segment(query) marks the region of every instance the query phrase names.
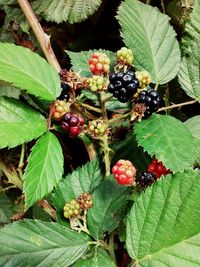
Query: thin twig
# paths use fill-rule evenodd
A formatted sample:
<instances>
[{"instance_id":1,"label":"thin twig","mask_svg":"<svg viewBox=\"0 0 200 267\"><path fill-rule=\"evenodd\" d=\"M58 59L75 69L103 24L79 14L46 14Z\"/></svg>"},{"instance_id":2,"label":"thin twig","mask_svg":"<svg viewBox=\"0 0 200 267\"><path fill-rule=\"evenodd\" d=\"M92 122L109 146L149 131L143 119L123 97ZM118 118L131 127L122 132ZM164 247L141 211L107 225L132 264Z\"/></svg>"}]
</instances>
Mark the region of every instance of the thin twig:
<instances>
[{"instance_id":1,"label":"thin twig","mask_svg":"<svg viewBox=\"0 0 200 267\"><path fill-rule=\"evenodd\" d=\"M193 104L199 101L195 100L191 100L193 101L183 102L185 103L174 104L170 106L164 107L163 107L157 110L159 111L156 112L164 111L169 109L178 108L184 106Z\"/></svg>"},{"instance_id":2,"label":"thin twig","mask_svg":"<svg viewBox=\"0 0 200 267\"><path fill-rule=\"evenodd\" d=\"M18 0L18 2L21 8L35 35L40 45L45 56L49 63L50 64L58 71L56 72L60 72L61 68L55 55L50 43L50 36L47 35L43 30L40 24L29 3L27 0Z\"/></svg>"}]
</instances>

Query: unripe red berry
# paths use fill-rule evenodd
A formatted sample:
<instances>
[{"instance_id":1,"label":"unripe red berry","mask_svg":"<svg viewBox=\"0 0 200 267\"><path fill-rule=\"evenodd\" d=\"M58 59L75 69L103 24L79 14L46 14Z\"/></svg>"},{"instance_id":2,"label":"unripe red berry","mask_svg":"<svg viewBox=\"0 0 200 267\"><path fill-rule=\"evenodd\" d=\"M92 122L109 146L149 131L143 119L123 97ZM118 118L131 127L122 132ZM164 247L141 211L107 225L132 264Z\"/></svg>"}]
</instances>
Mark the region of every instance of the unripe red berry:
<instances>
[{"instance_id":1,"label":"unripe red berry","mask_svg":"<svg viewBox=\"0 0 200 267\"><path fill-rule=\"evenodd\" d=\"M113 173L115 178L120 185L124 185L131 186L135 182L136 170L136 169L131 162L127 160L122 160L122 159L118 161L112 169L112 173Z\"/></svg>"}]
</instances>

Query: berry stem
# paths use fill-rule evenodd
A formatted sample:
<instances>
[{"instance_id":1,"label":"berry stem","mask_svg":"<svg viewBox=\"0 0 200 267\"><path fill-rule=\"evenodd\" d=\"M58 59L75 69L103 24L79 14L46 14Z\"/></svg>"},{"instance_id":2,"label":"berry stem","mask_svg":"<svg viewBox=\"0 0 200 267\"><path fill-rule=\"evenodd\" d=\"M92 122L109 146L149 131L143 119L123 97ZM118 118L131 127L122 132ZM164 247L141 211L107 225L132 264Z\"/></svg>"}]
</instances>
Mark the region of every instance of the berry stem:
<instances>
[{"instance_id":1,"label":"berry stem","mask_svg":"<svg viewBox=\"0 0 200 267\"><path fill-rule=\"evenodd\" d=\"M197 100L194 100L190 101L182 103L176 104L172 104L171 106L163 107L157 110L159 111L156 112L164 111L169 109L178 108L184 106L193 104L199 101Z\"/></svg>"},{"instance_id":2,"label":"berry stem","mask_svg":"<svg viewBox=\"0 0 200 267\"><path fill-rule=\"evenodd\" d=\"M108 251L111 257L112 258L116 265L117 267L117 263L115 255L114 246L114 232L112 232L109 237L108 247Z\"/></svg>"},{"instance_id":3,"label":"berry stem","mask_svg":"<svg viewBox=\"0 0 200 267\"><path fill-rule=\"evenodd\" d=\"M131 114L131 112L129 112L125 114L122 114L118 116L115 118L111 119L108 121L109 125L116 122L120 121L130 116Z\"/></svg>"},{"instance_id":4,"label":"berry stem","mask_svg":"<svg viewBox=\"0 0 200 267\"><path fill-rule=\"evenodd\" d=\"M101 106L103 118L104 122L107 123L108 121L107 115L106 108L105 104L107 100L106 100L104 92L100 92L100 96Z\"/></svg>"},{"instance_id":5,"label":"berry stem","mask_svg":"<svg viewBox=\"0 0 200 267\"><path fill-rule=\"evenodd\" d=\"M21 179L22 179L23 176L22 169L24 165L24 161L25 151L25 142L23 145L22 143L21 150L20 158L17 170Z\"/></svg>"},{"instance_id":6,"label":"berry stem","mask_svg":"<svg viewBox=\"0 0 200 267\"><path fill-rule=\"evenodd\" d=\"M89 110L96 111L94 112L101 113L102 111L102 110L98 108L92 106L81 102L80 102L77 104Z\"/></svg>"},{"instance_id":7,"label":"berry stem","mask_svg":"<svg viewBox=\"0 0 200 267\"><path fill-rule=\"evenodd\" d=\"M43 52L49 63L50 64L54 67L57 72L60 72L61 68L55 55L50 43L50 36L47 35L43 30L37 18L32 9L32 8L27 0L18 0L18 2L23 12L33 31L41 47Z\"/></svg>"},{"instance_id":8,"label":"berry stem","mask_svg":"<svg viewBox=\"0 0 200 267\"><path fill-rule=\"evenodd\" d=\"M37 203L38 206L42 208L43 208L44 211L51 216L51 219L52 217L55 221L56 219L56 210L51 207L49 203L45 200L43 200L45 199L41 200L38 202Z\"/></svg>"}]
</instances>

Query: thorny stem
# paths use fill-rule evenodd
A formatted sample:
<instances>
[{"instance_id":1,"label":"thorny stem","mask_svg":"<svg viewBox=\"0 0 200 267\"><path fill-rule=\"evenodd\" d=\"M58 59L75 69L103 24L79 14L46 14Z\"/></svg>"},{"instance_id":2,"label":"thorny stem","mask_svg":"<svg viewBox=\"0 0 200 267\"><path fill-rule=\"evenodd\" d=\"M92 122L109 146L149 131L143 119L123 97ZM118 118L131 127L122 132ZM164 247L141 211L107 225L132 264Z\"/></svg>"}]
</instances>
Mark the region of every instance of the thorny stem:
<instances>
[{"instance_id":1,"label":"thorny stem","mask_svg":"<svg viewBox=\"0 0 200 267\"><path fill-rule=\"evenodd\" d=\"M21 179L22 179L23 176L22 169L24 165L24 161L25 151L25 144L26 143L22 144L20 158L17 170L19 174Z\"/></svg>"},{"instance_id":2,"label":"thorny stem","mask_svg":"<svg viewBox=\"0 0 200 267\"><path fill-rule=\"evenodd\" d=\"M100 142L101 140L101 145L103 149L104 156L105 170L106 173L105 174L106 177L110 175L110 149L108 145L108 137L107 133L105 134L101 137L99 137Z\"/></svg>"},{"instance_id":3,"label":"thorny stem","mask_svg":"<svg viewBox=\"0 0 200 267\"><path fill-rule=\"evenodd\" d=\"M199 101L195 100L191 100L193 101L183 102L185 103L174 104L170 106L164 107L163 107L157 110L159 111L156 112L164 111L169 109L178 108L184 106L193 104Z\"/></svg>"},{"instance_id":4,"label":"thorny stem","mask_svg":"<svg viewBox=\"0 0 200 267\"><path fill-rule=\"evenodd\" d=\"M55 68L57 72L60 72L61 68L55 55L50 43L50 38L43 30L40 24L29 3L27 0L18 0L18 2L32 29L41 47L43 52L44 52L45 56L50 64Z\"/></svg>"}]
</instances>

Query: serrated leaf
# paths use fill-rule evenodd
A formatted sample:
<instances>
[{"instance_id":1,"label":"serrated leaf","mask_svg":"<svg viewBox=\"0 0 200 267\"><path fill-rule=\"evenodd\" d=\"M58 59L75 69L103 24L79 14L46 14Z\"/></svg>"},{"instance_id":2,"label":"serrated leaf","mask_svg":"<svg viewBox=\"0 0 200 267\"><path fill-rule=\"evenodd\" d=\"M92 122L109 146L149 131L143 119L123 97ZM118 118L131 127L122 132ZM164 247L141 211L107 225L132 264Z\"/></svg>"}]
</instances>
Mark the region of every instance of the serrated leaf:
<instances>
[{"instance_id":1,"label":"serrated leaf","mask_svg":"<svg viewBox=\"0 0 200 267\"><path fill-rule=\"evenodd\" d=\"M78 260L73 266L74 267L103 267L101 266L108 267L114 267L116 266L114 262L111 257L107 254L105 250L99 249L95 251L91 258L82 259Z\"/></svg>"},{"instance_id":2,"label":"serrated leaf","mask_svg":"<svg viewBox=\"0 0 200 267\"><path fill-rule=\"evenodd\" d=\"M123 103L119 101L115 98L111 99L113 100L107 101L105 105L107 110L114 111L116 111L121 110L126 111L130 110L131 106L131 102L129 100L127 103Z\"/></svg>"},{"instance_id":3,"label":"serrated leaf","mask_svg":"<svg viewBox=\"0 0 200 267\"><path fill-rule=\"evenodd\" d=\"M63 227L55 223L44 222L28 220L23 220L25 221L16 222L5 227L0 232L0 266L16 266L20 267L27 266L40 266L65 267L69 266L79 259L86 250L87 248L87 239L77 232L71 230Z\"/></svg>"},{"instance_id":4,"label":"serrated leaf","mask_svg":"<svg viewBox=\"0 0 200 267\"><path fill-rule=\"evenodd\" d=\"M33 109L19 101L11 99L4 97L0 97L0 129L1 127L0 136L0 148L9 147L9 148L14 147L25 142L27 142L37 138L45 132L47 131L46 123L46 119L39 113Z\"/></svg>"},{"instance_id":5,"label":"serrated leaf","mask_svg":"<svg viewBox=\"0 0 200 267\"><path fill-rule=\"evenodd\" d=\"M115 153L113 158L111 162L116 163L118 160L123 159L129 160L133 163L136 168L138 172L142 172L147 168L151 161L151 160L150 156L146 153L144 153L142 148L137 146L137 143L135 138L132 134L128 134L130 135L126 136L125 140L116 140L116 141L112 143L111 148Z\"/></svg>"},{"instance_id":6,"label":"serrated leaf","mask_svg":"<svg viewBox=\"0 0 200 267\"><path fill-rule=\"evenodd\" d=\"M199 202L200 186L199 171L189 171L185 173L178 173L174 176L170 175L162 178L149 188L138 198L132 209L128 218L127 227L127 236L126 243L129 255L135 260L134 266L156 266L163 267L186 266L194 267L200 265L200 206Z\"/></svg>"},{"instance_id":7,"label":"serrated leaf","mask_svg":"<svg viewBox=\"0 0 200 267\"><path fill-rule=\"evenodd\" d=\"M195 0L195 5L194 3L193 11L191 15L189 20L187 22L185 26L184 37L182 40L182 48L187 50L188 46L190 46L196 38L199 39L200 37L200 27L199 29L200 19L199 15L200 11L200 0Z\"/></svg>"},{"instance_id":8,"label":"serrated leaf","mask_svg":"<svg viewBox=\"0 0 200 267\"><path fill-rule=\"evenodd\" d=\"M67 175L65 179L59 183L59 186L55 189L53 194L52 195L52 200L57 210L57 212L61 212L66 202L70 201L70 200L75 198L81 194L85 192L90 193L92 193L94 190L99 184L103 178L102 172L99 160L100 159L96 158L95 159L87 163L81 167L72 172L71 174Z\"/></svg>"},{"instance_id":9,"label":"serrated leaf","mask_svg":"<svg viewBox=\"0 0 200 267\"><path fill-rule=\"evenodd\" d=\"M27 90L27 92L34 95L46 100L52 101L60 94L61 90L60 84L60 80L59 76L53 68L53 67L48 64L45 59L44 59L37 54L33 52L29 49L14 45L15 44L0 43L0 79L10 83L17 87Z\"/></svg>"},{"instance_id":10,"label":"serrated leaf","mask_svg":"<svg viewBox=\"0 0 200 267\"><path fill-rule=\"evenodd\" d=\"M193 42L191 46L187 48L187 52L183 58L182 59L181 65L178 77L179 82L186 94L193 98L198 100L199 102L200 100L200 67L199 69L200 61L200 38L199 38L194 41Z\"/></svg>"},{"instance_id":11,"label":"serrated leaf","mask_svg":"<svg viewBox=\"0 0 200 267\"><path fill-rule=\"evenodd\" d=\"M93 50L77 52L66 51L66 52L69 56L71 61L73 71L74 71L81 74L83 76L87 77L92 75L91 70L90 72L88 61L90 57L93 53L97 51L98 52L107 54L107 55L110 59L111 62L110 67L111 71L116 63L116 61L115 54L112 52L107 50L103 50L102 49L98 50Z\"/></svg>"},{"instance_id":12,"label":"serrated leaf","mask_svg":"<svg viewBox=\"0 0 200 267\"><path fill-rule=\"evenodd\" d=\"M48 132L38 139L32 150L28 160L28 164L26 168L25 173L23 177L24 181L24 185L23 190L25 194L25 202L26 208L30 207L36 202L51 192L54 186L58 185L58 184L62 177L64 160L61 146L58 140L54 134Z\"/></svg>"},{"instance_id":13,"label":"serrated leaf","mask_svg":"<svg viewBox=\"0 0 200 267\"><path fill-rule=\"evenodd\" d=\"M200 140L200 115L196 115L198 116L195 116L189 119L184 123L192 133L194 137Z\"/></svg>"},{"instance_id":14,"label":"serrated leaf","mask_svg":"<svg viewBox=\"0 0 200 267\"><path fill-rule=\"evenodd\" d=\"M160 115L154 114L153 116L139 123L135 124L135 132L138 143L141 146L152 156L155 155L158 160L163 162L166 167L174 172L182 171L191 167L195 161L197 156L196 147L196 142L191 133L188 129L182 122L178 120L173 117L166 115Z\"/></svg>"},{"instance_id":15,"label":"serrated leaf","mask_svg":"<svg viewBox=\"0 0 200 267\"><path fill-rule=\"evenodd\" d=\"M11 203L9 199L6 194L1 193L0 196L0 224L10 223L8 222L10 222L10 218L12 214L12 208Z\"/></svg>"},{"instance_id":16,"label":"serrated leaf","mask_svg":"<svg viewBox=\"0 0 200 267\"><path fill-rule=\"evenodd\" d=\"M104 233L106 232L110 233L116 228L125 215L126 207L127 203L126 199L128 195L129 191L127 188L121 186L115 181L113 176L111 176L110 179L105 180L98 186L93 195L93 199L94 205L88 212L88 228L91 235L96 239L101 239Z\"/></svg>"},{"instance_id":17,"label":"serrated leaf","mask_svg":"<svg viewBox=\"0 0 200 267\"><path fill-rule=\"evenodd\" d=\"M86 1L78 0L50 0L42 1L44 0L39 0L34 3L33 7L36 13L42 16L48 21L54 21L57 23L66 22L66 21L70 23L71 24L75 23L80 22L86 19L90 16L98 9L102 2L102 0L84 0Z\"/></svg>"},{"instance_id":18,"label":"serrated leaf","mask_svg":"<svg viewBox=\"0 0 200 267\"><path fill-rule=\"evenodd\" d=\"M134 57L134 63L137 69L145 69L151 73L153 83L163 84L173 79L177 75L180 64L180 52L178 43L176 39L176 33L170 25L168 16L159 12L159 10L136 0L125 0L119 7L117 18L121 26L121 35L127 47L132 49Z\"/></svg>"}]
</instances>

